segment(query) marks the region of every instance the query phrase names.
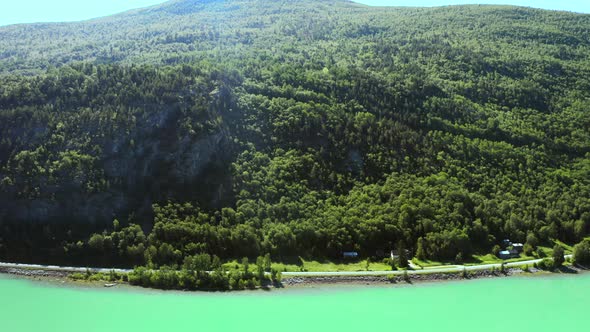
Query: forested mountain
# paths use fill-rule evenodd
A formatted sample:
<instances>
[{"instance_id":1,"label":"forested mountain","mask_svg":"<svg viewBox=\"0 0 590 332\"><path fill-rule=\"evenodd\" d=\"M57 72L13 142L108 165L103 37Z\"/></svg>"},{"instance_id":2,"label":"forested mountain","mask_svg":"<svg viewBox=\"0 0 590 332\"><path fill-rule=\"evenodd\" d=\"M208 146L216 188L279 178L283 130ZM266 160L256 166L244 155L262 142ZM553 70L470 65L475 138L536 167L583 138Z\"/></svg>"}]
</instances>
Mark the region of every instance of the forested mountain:
<instances>
[{"instance_id":1,"label":"forested mountain","mask_svg":"<svg viewBox=\"0 0 590 332\"><path fill-rule=\"evenodd\" d=\"M18 25L0 28L0 259L75 264L174 265L203 252L223 259L270 254L275 260L294 256L333 258L348 250L358 250L364 257L395 248L401 241L421 257L448 261L488 252L504 238L536 245L558 239L572 244L588 234L590 221L590 15L503 6L456 6L436 8L376 8L345 1L180 0L105 18L75 23Z\"/></svg>"}]
</instances>

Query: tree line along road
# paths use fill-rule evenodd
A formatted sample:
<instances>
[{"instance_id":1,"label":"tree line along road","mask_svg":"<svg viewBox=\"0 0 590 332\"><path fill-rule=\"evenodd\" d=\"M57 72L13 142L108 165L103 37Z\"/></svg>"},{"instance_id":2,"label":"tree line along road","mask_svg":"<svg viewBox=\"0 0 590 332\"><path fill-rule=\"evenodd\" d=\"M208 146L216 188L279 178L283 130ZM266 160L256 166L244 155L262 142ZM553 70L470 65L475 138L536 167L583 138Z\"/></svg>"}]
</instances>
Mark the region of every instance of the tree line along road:
<instances>
[{"instance_id":1,"label":"tree line along road","mask_svg":"<svg viewBox=\"0 0 590 332\"><path fill-rule=\"evenodd\" d=\"M347 271L315 272L281 272L284 277L326 276L375 276L398 275L402 275L406 273L410 275L416 274L449 273L467 271L475 271L501 268L502 264L506 268L538 264L544 259L535 259L533 260L522 261L516 262L487 264L468 266L460 265L433 267L426 269L387 271ZM125 274L132 272L132 269L101 268L93 267L74 267L47 265L27 264L0 262L0 268L31 269L68 272L78 272L83 273L89 271L93 273L108 273L112 271ZM573 257L571 255L564 255L565 259Z\"/></svg>"}]
</instances>

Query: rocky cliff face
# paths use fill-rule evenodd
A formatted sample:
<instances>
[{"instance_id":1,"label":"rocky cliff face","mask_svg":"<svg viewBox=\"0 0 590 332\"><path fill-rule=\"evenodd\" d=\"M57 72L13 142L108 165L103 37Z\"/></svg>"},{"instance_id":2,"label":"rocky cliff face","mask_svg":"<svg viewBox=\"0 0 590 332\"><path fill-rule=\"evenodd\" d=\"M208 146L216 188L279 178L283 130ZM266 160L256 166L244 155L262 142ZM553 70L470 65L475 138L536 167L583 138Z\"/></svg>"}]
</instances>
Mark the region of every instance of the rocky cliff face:
<instances>
[{"instance_id":1,"label":"rocky cliff face","mask_svg":"<svg viewBox=\"0 0 590 332\"><path fill-rule=\"evenodd\" d=\"M231 151L226 130L220 130L197 139L184 137L170 144L156 138L142 141L133 148L117 148L114 141L112 153L102 157L102 171L106 180L110 183L107 187L88 193L81 193L80 184L75 184L73 179L62 184L57 188L40 180L36 183L39 193L36 197L23 196L15 189L3 192L0 204L1 217L6 220L39 222L60 221L99 223L109 222L116 218L125 218L131 211L139 211L139 214L149 214L152 202L165 200L186 199L188 193L197 192L192 198L200 200L203 205L214 206L220 202L220 191L231 188L229 174L225 168ZM157 136L155 127L151 132L143 133L148 136ZM72 190L66 191L69 186Z\"/></svg>"},{"instance_id":2,"label":"rocky cliff face","mask_svg":"<svg viewBox=\"0 0 590 332\"><path fill-rule=\"evenodd\" d=\"M61 221L91 223L109 223L115 218L124 219L132 213L139 218L151 214L151 204L169 200L194 201L206 207L214 207L231 198L227 191L231 188L230 168L233 149L230 130L224 118L225 106L232 97L228 88L221 91L209 81L210 86L200 86L201 91L194 91L189 87L169 87L168 99L154 102L145 97L133 96L120 104L110 102L100 105L90 103L88 108L66 105L54 120L46 120L42 111L29 114L29 118L19 123L0 125L4 145L0 143L0 220L38 222ZM0 107L9 107L9 99L0 100ZM59 102L47 100L47 107L55 107ZM73 90L84 98L90 97L84 93ZM97 100L106 96L99 92Z\"/></svg>"}]
</instances>

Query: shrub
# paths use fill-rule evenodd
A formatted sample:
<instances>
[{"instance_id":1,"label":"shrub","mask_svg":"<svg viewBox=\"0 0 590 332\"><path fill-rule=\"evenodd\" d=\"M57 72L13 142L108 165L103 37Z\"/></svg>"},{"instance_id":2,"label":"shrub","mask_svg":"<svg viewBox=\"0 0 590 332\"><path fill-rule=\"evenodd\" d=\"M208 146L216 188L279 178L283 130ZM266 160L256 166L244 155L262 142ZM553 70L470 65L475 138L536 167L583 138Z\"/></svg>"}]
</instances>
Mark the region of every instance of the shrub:
<instances>
[{"instance_id":1,"label":"shrub","mask_svg":"<svg viewBox=\"0 0 590 332\"><path fill-rule=\"evenodd\" d=\"M554 267L554 263L551 259L547 258L546 258L537 264L537 266L538 268L544 270L552 270Z\"/></svg>"},{"instance_id":2,"label":"shrub","mask_svg":"<svg viewBox=\"0 0 590 332\"><path fill-rule=\"evenodd\" d=\"M86 274L78 273L73 273L69 275L69 278L73 280L87 280L87 276Z\"/></svg>"},{"instance_id":3,"label":"shrub","mask_svg":"<svg viewBox=\"0 0 590 332\"><path fill-rule=\"evenodd\" d=\"M523 251L526 256L533 256L534 252L534 248L531 244L527 243L524 246Z\"/></svg>"},{"instance_id":4,"label":"shrub","mask_svg":"<svg viewBox=\"0 0 590 332\"><path fill-rule=\"evenodd\" d=\"M585 240L575 245L573 251L573 262L576 264L581 265L585 265L590 264L590 242Z\"/></svg>"},{"instance_id":5,"label":"shrub","mask_svg":"<svg viewBox=\"0 0 590 332\"><path fill-rule=\"evenodd\" d=\"M501 250L501 247L499 245L495 245L492 249L492 254L497 257L499 254Z\"/></svg>"},{"instance_id":6,"label":"shrub","mask_svg":"<svg viewBox=\"0 0 590 332\"><path fill-rule=\"evenodd\" d=\"M565 261L564 254L564 249L559 245L555 245L554 249L553 250L553 256L552 254L553 260L553 266L556 268L561 267Z\"/></svg>"}]
</instances>

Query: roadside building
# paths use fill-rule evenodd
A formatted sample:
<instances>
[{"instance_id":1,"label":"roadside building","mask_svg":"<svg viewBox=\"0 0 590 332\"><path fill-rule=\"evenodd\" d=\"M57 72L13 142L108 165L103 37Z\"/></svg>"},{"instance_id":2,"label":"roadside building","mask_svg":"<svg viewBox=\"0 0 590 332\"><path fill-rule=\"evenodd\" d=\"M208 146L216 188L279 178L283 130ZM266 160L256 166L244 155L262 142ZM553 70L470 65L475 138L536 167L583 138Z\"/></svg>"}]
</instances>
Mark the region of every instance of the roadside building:
<instances>
[{"instance_id":1,"label":"roadside building","mask_svg":"<svg viewBox=\"0 0 590 332\"><path fill-rule=\"evenodd\" d=\"M502 251L500 251L498 255L499 258L504 259L509 259L511 258L511 254L510 251L506 250Z\"/></svg>"},{"instance_id":2,"label":"roadside building","mask_svg":"<svg viewBox=\"0 0 590 332\"><path fill-rule=\"evenodd\" d=\"M507 250L504 250L499 252L498 257L502 259L507 259L516 258L520 257L520 253L515 249L511 249Z\"/></svg>"},{"instance_id":3,"label":"roadside building","mask_svg":"<svg viewBox=\"0 0 590 332\"><path fill-rule=\"evenodd\" d=\"M343 258L357 258L359 256L358 253L359 252L350 251L352 252L343 252Z\"/></svg>"},{"instance_id":4,"label":"roadside building","mask_svg":"<svg viewBox=\"0 0 590 332\"><path fill-rule=\"evenodd\" d=\"M522 253L524 249L524 245L521 243L513 243L512 246L512 248L518 252L518 253Z\"/></svg>"}]
</instances>

